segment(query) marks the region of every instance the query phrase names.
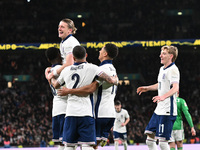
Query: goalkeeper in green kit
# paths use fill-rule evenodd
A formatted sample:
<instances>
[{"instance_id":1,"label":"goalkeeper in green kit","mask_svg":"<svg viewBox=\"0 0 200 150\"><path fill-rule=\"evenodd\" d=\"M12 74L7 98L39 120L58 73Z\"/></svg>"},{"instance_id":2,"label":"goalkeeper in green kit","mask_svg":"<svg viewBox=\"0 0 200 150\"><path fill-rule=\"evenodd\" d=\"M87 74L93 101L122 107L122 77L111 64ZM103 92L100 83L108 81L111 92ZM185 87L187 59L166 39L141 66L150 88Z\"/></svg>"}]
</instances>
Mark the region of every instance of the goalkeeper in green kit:
<instances>
[{"instance_id":1,"label":"goalkeeper in green kit","mask_svg":"<svg viewBox=\"0 0 200 150\"><path fill-rule=\"evenodd\" d=\"M191 128L192 137L193 136L197 135L196 134L191 116L188 110L189 109L184 99L177 97L177 117L175 122L174 123L172 132L170 141L169 142L170 146L170 150L175 150L176 145L177 143L177 149L179 150L183 150L184 131L182 117L182 111L188 123ZM178 95L179 97L179 92Z\"/></svg>"}]
</instances>

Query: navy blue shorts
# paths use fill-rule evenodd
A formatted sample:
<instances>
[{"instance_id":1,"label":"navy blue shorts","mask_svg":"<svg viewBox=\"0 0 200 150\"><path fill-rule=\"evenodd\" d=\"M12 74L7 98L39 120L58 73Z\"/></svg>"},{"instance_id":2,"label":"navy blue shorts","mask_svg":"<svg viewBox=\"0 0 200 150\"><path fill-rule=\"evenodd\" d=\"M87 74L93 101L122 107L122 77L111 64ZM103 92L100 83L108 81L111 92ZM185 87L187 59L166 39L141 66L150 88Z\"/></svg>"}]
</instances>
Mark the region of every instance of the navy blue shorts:
<instances>
[{"instance_id":1,"label":"navy blue shorts","mask_svg":"<svg viewBox=\"0 0 200 150\"><path fill-rule=\"evenodd\" d=\"M172 130L174 122L175 122L176 118L176 116L157 115L154 113L151 118L145 130L145 134L150 134L155 133L156 138L160 139L169 140L170 140Z\"/></svg>"},{"instance_id":2,"label":"navy blue shorts","mask_svg":"<svg viewBox=\"0 0 200 150\"><path fill-rule=\"evenodd\" d=\"M106 141L108 137L110 131L114 124L115 118L97 118L96 120L95 118L96 128L96 138L97 140L101 140L101 139Z\"/></svg>"},{"instance_id":3,"label":"navy blue shorts","mask_svg":"<svg viewBox=\"0 0 200 150\"><path fill-rule=\"evenodd\" d=\"M63 135L63 143L66 144L68 145L66 146L73 146L79 144L79 145L83 144L94 145L96 144L95 124L95 119L92 117L87 116L85 117L79 117L69 116L65 118L64 128Z\"/></svg>"},{"instance_id":4,"label":"navy blue shorts","mask_svg":"<svg viewBox=\"0 0 200 150\"><path fill-rule=\"evenodd\" d=\"M121 139L125 141L127 140L127 133L121 133L114 131L113 132L113 136L114 140Z\"/></svg>"},{"instance_id":5,"label":"navy blue shorts","mask_svg":"<svg viewBox=\"0 0 200 150\"><path fill-rule=\"evenodd\" d=\"M53 136L52 140L56 142L62 142L63 134L63 129L65 117L65 114L60 114L62 115L54 116L52 119L52 126Z\"/></svg>"}]
</instances>

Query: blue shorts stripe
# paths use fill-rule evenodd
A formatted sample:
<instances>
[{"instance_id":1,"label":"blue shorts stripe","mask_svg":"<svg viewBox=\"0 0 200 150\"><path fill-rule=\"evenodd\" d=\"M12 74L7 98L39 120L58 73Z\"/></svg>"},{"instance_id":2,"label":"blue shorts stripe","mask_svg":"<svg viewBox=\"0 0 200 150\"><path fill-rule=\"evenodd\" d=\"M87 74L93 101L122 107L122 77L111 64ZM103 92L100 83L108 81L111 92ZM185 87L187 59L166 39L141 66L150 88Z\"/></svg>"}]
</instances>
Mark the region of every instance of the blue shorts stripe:
<instances>
[{"instance_id":1,"label":"blue shorts stripe","mask_svg":"<svg viewBox=\"0 0 200 150\"><path fill-rule=\"evenodd\" d=\"M99 86L97 96L97 101L95 105L95 117L98 118L98 111L99 107L102 97L102 86L103 85Z\"/></svg>"}]
</instances>

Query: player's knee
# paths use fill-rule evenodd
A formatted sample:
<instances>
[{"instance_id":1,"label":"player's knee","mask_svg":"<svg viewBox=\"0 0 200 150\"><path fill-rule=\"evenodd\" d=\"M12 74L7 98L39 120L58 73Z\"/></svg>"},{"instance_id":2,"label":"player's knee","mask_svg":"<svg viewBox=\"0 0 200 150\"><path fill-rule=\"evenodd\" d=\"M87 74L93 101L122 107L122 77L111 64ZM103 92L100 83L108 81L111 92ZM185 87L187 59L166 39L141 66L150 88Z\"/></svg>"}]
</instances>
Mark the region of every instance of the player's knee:
<instances>
[{"instance_id":1,"label":"player's knee","mask_svg":"<svg viewBox=\"0 0 200 150\"><path fill-rule=\"evenodd\" d=\"M148 147L151 147L157 143L154 141L146 140L146 143Z\"/></svg>"},{"instance_id":2,"label":"player's knee","mask_svg":"<svg viewBox=\"0 0 200 150\"><path fill-rule=\"evenodd\" d=\"M178 149L179 147L183 147L183 141L177 141L177 145Z\"/></svg>"},{"instance_id":3,"label":"player's knee","mask_svg":"<svg viewBox=\"0 0 200 150\"><path fill-rule=\"evenodd\" d=\"M124 145L128 143L127 142L125 139L123 142Z\"/></svg>"},{"instance_id":4,"label":"player's knee","mask_svg":"<svg viewBox=\"0 0 200 150\"><path fill-rule=\"evenodd\" d=\"M159 141L159 145L162 150L169 150L170 148L168 144L168 141Z\"/></svg>"},{"instance_id":5,"label":"player's knee","mask_svg":"<svg viewBox=\"0 0 200 150\"><path fill-rule=\"evenodd\" d=\"M150 150L151 149L155 149L156 147L156 139L150 138L152 137L148 137L147 136L146 143Z\"/></svg>"},{"instance_id":6,"label":"player's knee","mask_svg":"<svg viewBox=\"0 0 200 150\"><path fill-rule=\"evenodd\" d=\"M115 140L114 142L115 146L118 146L119 144L118 140Z\"/></svg>"},{"instance_id":7,"label":"player's knee","mask_svg":"<svg viewBox=\"0 0 200 150\"><path fill-rule=\"evenodd\" d=\"M147 137L147 139L150 138L150 139L154 139L155 141L155 134L153 132L152 134L146 133Z\"/></svg>"},{"instance_id":8,"label":"player's knee","mask_svg":"<svg viewBox=\"0 0 200 150\"><path fill-rule=\"evenodd\" d=\"M171 142L169 143L170 149L171 150L175 150L176 145L175 142Z\"/></svg>"}]
</instances>

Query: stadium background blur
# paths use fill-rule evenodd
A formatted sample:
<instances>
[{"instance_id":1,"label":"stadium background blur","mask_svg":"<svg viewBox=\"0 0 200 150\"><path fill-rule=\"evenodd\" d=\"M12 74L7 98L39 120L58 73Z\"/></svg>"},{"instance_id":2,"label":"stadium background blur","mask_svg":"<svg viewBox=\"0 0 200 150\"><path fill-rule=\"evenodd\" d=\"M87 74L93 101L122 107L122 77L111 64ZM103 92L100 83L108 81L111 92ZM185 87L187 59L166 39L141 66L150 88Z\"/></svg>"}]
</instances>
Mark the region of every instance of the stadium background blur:
<instances>
[{"instance_id":1,"label":"stadium background blur","mask_svg":"<svg viewBox=\"0 0 200 150\"><path fill-rule=\"evenodd\" d=\"M168 0L158 1L130 0L72 0L68 1L62 0L29 0L1 0L0 3L0 44L10 43L59 43L60 41L57 35L57 27L60 20L64 18L69 18L73 20L78 30L75 36L80 42L97 41L117 41L152 40L183 39L199 39L199 32L200 21L198 17L200 13L199 4L198 0L183 1L179 0L173 1ZM12 147L21 145L27 147L39 146L43 139L47 146L52 139L51 122L52 95L47 81L44 76L44 71L46 67L50 65L47 61L44 54L45 50L31 50L22 49L18 50L0 50L0 57L0 146L4 146L4 141L9 141ZM119 75L130 74L127 78L120 76L121 82L119 86L116 98L122 101L122 106L130 113L131 121L127 126L128 132L128 140L129 144L144 143L146 138L143 133L156 105L152 103L151 99L157 92L145 93L139 97L136 93L136 88L141 85L148 85L156 82L159 67L161 66L159 57L160 47L144 47L125 47L119 49L120 53L114 64ZM197 137L191 137L190 129L184 117L185 137L185 143L199 143L200 133L200 106L199 102L200 92L200 63L199 59L200 55L200 46L184 46L178 45L179 55L176 63L180 70L181 75L180 92L180 97L184 98L188 105L197 133ZM87 48L89 56L87 60L98 65L98 48ZM10 75L10 88L4 75ZM112 132L109 141L111 145L113 143ZM28 75L21 77L18 75Z\"/></svg>"}]
</instances>

